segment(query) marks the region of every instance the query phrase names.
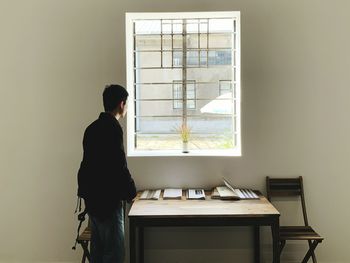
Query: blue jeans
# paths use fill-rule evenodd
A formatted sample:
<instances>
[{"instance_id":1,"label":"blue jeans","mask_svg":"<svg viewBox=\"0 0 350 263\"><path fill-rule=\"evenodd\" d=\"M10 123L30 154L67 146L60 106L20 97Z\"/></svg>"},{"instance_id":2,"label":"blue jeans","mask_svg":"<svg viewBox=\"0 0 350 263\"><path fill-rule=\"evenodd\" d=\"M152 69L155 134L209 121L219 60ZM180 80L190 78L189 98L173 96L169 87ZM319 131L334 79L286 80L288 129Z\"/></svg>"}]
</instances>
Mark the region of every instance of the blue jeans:
<instances>
[{"instance_id":1,"label":"blue jeans","mask_svg":"<svg viewBox=\"0 0 350 263\"><path fill-rule=\"evenodd\" d=\"M91 259L91 263L123 263L125 254L124 247L124 224L123 207L121 206L116 209L116 210L110 217L102 221L95 217L90 216L91 224L91 240L90 249Z\"/></svg>"}]
</instances>

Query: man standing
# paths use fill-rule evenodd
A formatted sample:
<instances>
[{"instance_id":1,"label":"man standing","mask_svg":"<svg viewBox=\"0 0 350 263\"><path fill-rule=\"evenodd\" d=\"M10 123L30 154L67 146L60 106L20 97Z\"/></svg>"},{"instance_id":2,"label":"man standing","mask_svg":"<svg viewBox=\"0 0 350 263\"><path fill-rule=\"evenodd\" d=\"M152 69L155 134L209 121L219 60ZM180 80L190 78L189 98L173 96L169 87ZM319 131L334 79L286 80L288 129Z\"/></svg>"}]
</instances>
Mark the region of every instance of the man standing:
<instances>
[{"instance_id":1,"label":"man standing","mask_svg":"<svg viewBox=\"0 0 350 263\"><path fill-rule=\"evenodd\" d=\"M131 201L136 195L136 191L135 184L128 169L123 143L123 132L118 120L126 115L127 107L126 101L129 93L120 85L108 85L103 92L103 101L105 112L100 113L99 118L89 125L85 131L83 141L83 148L84 152L83 157L78 174L78 196L84 199L86 208L91 221L91 243L90 250L92 263L122 263L124 260L124 220L122 200Z\"/></svg>"}]
</instances>

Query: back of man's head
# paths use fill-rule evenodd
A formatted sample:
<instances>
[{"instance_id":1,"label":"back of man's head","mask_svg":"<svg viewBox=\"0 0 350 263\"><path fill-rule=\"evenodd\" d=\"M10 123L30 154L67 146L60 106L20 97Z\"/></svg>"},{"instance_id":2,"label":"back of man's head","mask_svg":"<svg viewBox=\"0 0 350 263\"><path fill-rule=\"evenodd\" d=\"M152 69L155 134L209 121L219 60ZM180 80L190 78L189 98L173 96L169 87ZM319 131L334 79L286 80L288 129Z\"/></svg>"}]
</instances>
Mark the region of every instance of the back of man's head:
<instances>
[{"instance_id":1,"label":"back of man's head","mask_svg":"<svg viewBox=\"0 0 350 263\"><path fill-rule=\"evenodd\" d=\"M106 112L112 111L116 109L122 101L126 102L127 99L129 94L125 88L119 85L115 84L111 84L106 86L103 92L103 102L104 108Z\"/></svg>"}]
</instances>

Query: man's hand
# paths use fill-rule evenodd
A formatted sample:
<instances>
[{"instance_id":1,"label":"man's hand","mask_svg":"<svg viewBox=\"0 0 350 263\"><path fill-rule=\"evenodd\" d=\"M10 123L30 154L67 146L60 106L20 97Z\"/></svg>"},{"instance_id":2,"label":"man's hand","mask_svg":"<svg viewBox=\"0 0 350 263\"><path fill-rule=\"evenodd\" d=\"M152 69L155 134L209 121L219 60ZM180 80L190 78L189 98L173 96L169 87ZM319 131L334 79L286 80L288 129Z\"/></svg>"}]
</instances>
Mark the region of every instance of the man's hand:
<instances>
[{"instance_id":1,"label":"man's hand","mask_svg":"<svg viewBox=\"0 0 350 263\"><path fill-rule=\"evenodd\" d=\"M136 200L136 196L134 199L130 200L131 199L127 200L127 204L128 202L129 204L135 201Z\"/></svg>"}]
</instances>

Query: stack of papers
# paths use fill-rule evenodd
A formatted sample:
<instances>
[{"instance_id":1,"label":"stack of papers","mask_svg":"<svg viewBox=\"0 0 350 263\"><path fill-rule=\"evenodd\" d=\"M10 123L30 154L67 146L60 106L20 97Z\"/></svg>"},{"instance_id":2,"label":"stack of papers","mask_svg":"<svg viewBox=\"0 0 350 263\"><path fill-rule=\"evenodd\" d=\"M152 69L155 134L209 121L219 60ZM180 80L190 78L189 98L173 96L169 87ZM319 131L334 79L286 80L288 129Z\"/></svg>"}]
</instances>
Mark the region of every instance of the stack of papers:
<instances>
[{"instance_id":1,"label":"stack of papers","mask_svg":"<svg viewBox=\"0 0 350 263\"><path fill-rule=\"evenodd\" d=\"M227 200L240 200L240 198L237 193L233 190L232 190L226 186L220 186L216 187L218 194L219 192L220 199Z\"/></svg>"},{"instance_id":2,"label":"stack of papers","mask_svg":"<svg viewBox=\"0 0 350 263\"><path fill-rule=\"evenodd\" d=\"M161 192L161 190L147 190L143 191L143 192L140 197L140 200L158 200L160 196Z\"/></svg>"},{"instance_id":3,"label":"stack of papers","mask_svg":"<svg viewBox=\"0 0 350 263\"><path fill-rule=\"evenodd\" d=\"M216 187L215 187L212 192L211 197L213 199L220 199L220 196L218 191Z\"/></svg>"},{"instance_id":4,"label":"stack of papers","mask_svg":"<svg viewBox=\"0 0 350 263\"><path fill-rule=\"evenodd\" d=\"M259 199L259 197L255 192L250 189L237 188L233 188L228 182L228 181L223 178L223 180L225 184L225 186L219 186L215 188L213 190L211 198L213 199L234 200L258 199Z\"/></svg>"},{"instance_id":5,"label":"stack of papers","mask_svg":"<svg viewBox=\"0 0 350 263\"><path fill-rule=\"evenodd\" d=\"M173 189L169 188L164 190L163 199L181 199L182 195L182 189Z\"/></svg>"},{"instance_id":6,"label":"stack of papers","mask_svg":"<svg viewBox=\"0 0 350 263\"><path fill-rule=\"evenodd\" d=\"M187 198L190 199L205 199L205 193L203 189L188 189L187 192Z\"/></svg>"},{"instance_id":7,"label":"stack of papers","mask_svg":"<svg viewBox=\"0 0 350 263\"><path fill-rule=\"evenodd\" d=\"M253 190L249 189L245 189L239 188L241 189L234 189L237 194L239 195L240 199L259 199L259 197Z\"/></svg>"},{"instance_id":8,"label":"stack of papers","mask_svg":"<svg viewBox=\"0 0 350 263\"><path fill-rule=\"evenodd\" d=\"M259 197L253 190L249 189L241 189L243 188L237 189L233 189L233 191L227 187L225 186L219 186L215 188L214 187L211 197L213 199L232 200L238 200L255 199L259 199Z\"/></svg>"}]
</instances>

